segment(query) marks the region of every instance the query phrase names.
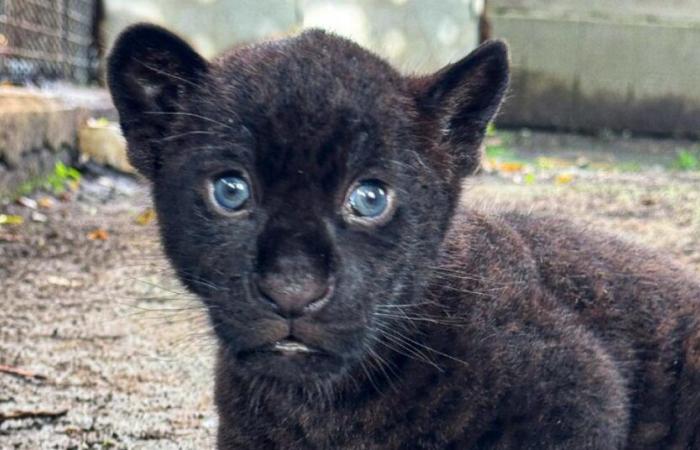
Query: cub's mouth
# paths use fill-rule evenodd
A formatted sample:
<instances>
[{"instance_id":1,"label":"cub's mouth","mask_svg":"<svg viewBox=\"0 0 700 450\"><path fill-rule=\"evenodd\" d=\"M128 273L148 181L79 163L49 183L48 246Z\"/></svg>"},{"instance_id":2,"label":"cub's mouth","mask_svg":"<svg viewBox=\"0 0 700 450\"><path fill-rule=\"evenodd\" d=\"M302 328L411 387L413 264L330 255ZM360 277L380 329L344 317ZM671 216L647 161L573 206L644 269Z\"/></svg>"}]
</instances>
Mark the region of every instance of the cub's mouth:
<instances>
[{"instance_id":1,"label":"cub's mouth","mask_svg":"<svg viewBox=\"0 0 700 450\"><path fill-rule=\"evenodd\" d=\"M259 354L262 355L275 356L275 355L288 357L298 355L326 355L330 356L328 353L318 348L310 346L291 337L289 337L275 342L251 349L249 349L238 352L237 357L239 359L245 359L251 356Z\"/></svg>"},{"instance_id":2,"label":"cub's mouth","mask_svg":"<svg viewBox=\"0 0 700 450\"><path fill-rule=\"evenodd\" d=\"M318 347L312 346L290 337L254 348L238 351L235 357L240 368L265 377L283 379L289 381L301 381L311 378L322 378L342 371L344 364L343 358Z\"/></svg>"},{"instance_id":3,"label":"cub's mouth","mask_svg":"<svg viewBox=\"0 0 700 450\"><path fill-rule=\"evenodd\" d=\"M281 341L275 342L273 345L273 351L279 352L283 354L308 353L319 353L319 350L308 346L300 342L295 341L290 339L286 339Z\"/></svg>"}]
</instances>

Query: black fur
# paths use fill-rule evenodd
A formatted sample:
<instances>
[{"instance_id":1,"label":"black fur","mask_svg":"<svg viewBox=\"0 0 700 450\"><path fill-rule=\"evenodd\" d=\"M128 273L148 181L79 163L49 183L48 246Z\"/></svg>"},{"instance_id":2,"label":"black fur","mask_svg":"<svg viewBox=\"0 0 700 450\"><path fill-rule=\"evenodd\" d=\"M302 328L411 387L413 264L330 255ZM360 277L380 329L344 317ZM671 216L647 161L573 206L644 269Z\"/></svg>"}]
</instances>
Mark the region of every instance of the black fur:
<instances>
[{"instance_id":1,"label":"black fur","mask_svg":"<svg viewBox=\"0 0 700 450\"><path fill-rule=\"evenodd\" d=\"M555 219L514 213L490 216L459 206L461 181L478 166L480 144L487 124L497 110L509 80L506 45L490 41L461 61L427 77L404 77L379 58L345 39L314 30L287 39L238 48L207 63L181 40L161 28L142 24L124 32L110 57L110 86L129 145L129 156L136 167L152 181L164 248L183 282L205 302L219 343L216 400L220 415L218 448L225 449L699 449L700 441L700 329L698 325L698 279L660 256L596 232L575 227ZM379 222L349 218L345 199L357 180L381 180L392 193L394 210ZM284 317L258 287L262 276L284 295L331 285L326 304L305 314ZM212 204L209 188L213 178L233 172L252 185L253 197L242 212L224 214ZM311 355L265 351L267 345L290 337L320 351Z\"/></svg>"}]
</instances>

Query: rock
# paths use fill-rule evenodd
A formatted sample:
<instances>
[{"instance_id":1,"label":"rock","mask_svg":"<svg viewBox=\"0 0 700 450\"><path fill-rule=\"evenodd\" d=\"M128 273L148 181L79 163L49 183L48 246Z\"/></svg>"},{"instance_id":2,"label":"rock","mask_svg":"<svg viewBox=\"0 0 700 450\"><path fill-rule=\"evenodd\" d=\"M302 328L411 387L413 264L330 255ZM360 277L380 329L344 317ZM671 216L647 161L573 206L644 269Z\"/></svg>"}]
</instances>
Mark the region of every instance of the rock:
<instances>
[{"instance_id":1,"label":"rock","mask_svg":"<svg viewBox=\"0 0 700 450\"><path fill-rule=\"evenodd\" d=\"M126 151L126 141L121 132L117 123L108 121L103 119L90 119L85 126L80 129L78 135L79 149L82 155L99 164L107 165L113 168L126 173L135 173L134 168L129 164Z\"/></svg>"}]
</instances>

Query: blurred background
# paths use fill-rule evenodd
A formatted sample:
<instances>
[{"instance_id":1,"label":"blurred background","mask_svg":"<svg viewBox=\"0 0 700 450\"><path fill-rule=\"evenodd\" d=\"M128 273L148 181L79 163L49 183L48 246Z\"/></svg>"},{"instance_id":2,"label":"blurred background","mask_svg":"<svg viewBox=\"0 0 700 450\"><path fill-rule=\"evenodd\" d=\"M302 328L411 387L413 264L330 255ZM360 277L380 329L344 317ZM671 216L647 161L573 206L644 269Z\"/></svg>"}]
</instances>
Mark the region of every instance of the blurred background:
<instances>
[{"instance_id":1,"label":"blurred background","mask_svg":"<svg viewBox=\"0 0 700 450\"><path fill-rule=\"evenodd\" d=\"M488 38L506 39L511 47L513 78L507 101L485 141L483 170L465 183L464 202L484 208L516 208L565 216L662 250L700 272L700 0L21 0L0 0L0 305L0 448L210 448L216 423L211 400L212 347L205 318L197 302L174 281L157 243L156 220L145 186L127 162L115 111L104 87L104 58L119 32L132 23L144 21L161 24L181 34L207 57L234 45L293 34L307 27L319 27L344 35L382 55L406 73L428 73L462 57Z\"/></svg>"},{"instance_id":2,"label":"blurred background","mask_svg":"<svg viewBox=\"0 0 700 450\"><path fill-rule=\"evenodd\" d=\"M164 25L187 37L204 56L212 56L233 45L288 34L308 26L330 29L376 51L406 72L428 72L460 57L487 38L504 38L511 44L515 71L512 97L500 118L502 125L594 132L600 129L682 137L698 137L700 132L700 93L697 88L700 53L696 51L700 35L700 0L599 0L591 1L569 0L112 0L3 0L0 4L0 79L16 84L63 80L79 84L100 83L102 57L122 29L133 22L146 21Z\"/></svg>"}]
</instances>

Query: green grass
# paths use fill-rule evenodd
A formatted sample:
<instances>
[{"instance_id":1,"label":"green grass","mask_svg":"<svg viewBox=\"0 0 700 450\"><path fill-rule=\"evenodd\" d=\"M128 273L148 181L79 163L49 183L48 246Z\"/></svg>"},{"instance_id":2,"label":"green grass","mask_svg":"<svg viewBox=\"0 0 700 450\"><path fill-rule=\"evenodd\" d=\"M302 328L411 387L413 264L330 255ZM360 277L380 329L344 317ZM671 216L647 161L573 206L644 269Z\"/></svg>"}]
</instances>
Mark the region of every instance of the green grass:
<instances>
[{"instance_id":1,"label":"green grass","mask_svg":"<svg viewBox=\"0 0 700 450\"><path fill-rule=\"evenodd\" d=\"M688 150L681 150L677 155L675 160L673 164L673 168L678 170L687 171L691 171L700 170L700 156Z\"/></svg>"}]
</instances>

